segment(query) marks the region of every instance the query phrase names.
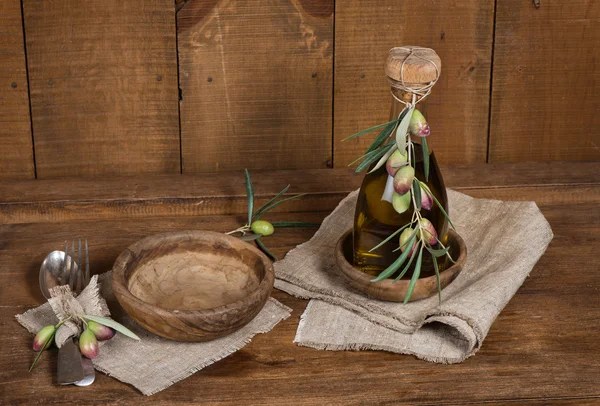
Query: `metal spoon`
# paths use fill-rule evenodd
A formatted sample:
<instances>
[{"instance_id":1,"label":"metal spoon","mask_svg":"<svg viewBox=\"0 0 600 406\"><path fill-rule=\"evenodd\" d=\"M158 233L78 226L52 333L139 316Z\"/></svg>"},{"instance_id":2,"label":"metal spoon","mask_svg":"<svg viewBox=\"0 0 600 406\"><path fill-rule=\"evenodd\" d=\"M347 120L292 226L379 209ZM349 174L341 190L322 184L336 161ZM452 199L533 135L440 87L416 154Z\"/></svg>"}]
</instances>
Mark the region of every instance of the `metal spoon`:
<instances>
[{"instance_id":1,"label":"metal spoon","mask_svg":"<svg viewBox=\"0 0 600 406\"><path fill-rule=\"evenodd\" d=\"M57 251L52 252L46 256L40 268L39 279L40 290L46 299L51 298L49 290L54 287L68 284L71 276L71 272L74 273L76 292L83 290L85 282L81 276L77 262L72 260L71 256L62 251ZM81 355L81 365L83 372L83 379L77 380L70 382L78 386L87 386L94 382L95 378L95 371L91 360ZM89 261L86 254L86 264L89 266ZM86 252L87 254L87 240L86 242ZM76 375L81 376L79 371ZM66 256L66 265L65 262L65 254Z\"/></svg>"}]
</instances>

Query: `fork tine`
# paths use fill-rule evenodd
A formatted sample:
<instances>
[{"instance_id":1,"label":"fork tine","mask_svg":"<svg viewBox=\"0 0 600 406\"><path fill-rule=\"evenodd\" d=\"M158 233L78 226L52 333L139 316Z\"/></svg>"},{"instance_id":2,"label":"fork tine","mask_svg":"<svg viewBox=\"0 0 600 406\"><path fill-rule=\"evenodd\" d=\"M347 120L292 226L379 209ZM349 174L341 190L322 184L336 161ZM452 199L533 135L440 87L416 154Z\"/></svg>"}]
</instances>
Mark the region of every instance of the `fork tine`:
<instances>
[{"instance_id":1,"label":"fork tine","mask_svg":"<svg viewBox=\"0 0 600 406\"><path fill-rule=\"evenodd\" d=\"M75 290L75 277L74 279L75 273L74 265L75 257L75 241L73 238L72 242L71 251L71 259L69 263L70 264L69 273L69 286L74 293Z\"/></svg>"},{"instance_id":2,"label":"fork tine","mask_svg":"<svg viewBox=\"0 0 600 406\"><path fill-rule=\"evenodd\" d=\"M68 241L69 240L65 241L65 248L63 261L63 265L62 276L61 280L59 281L61 285L64 285L66 281L62 279L63 278L64 278L68 275L67 272L68 272L67 267L68 245Z\"/></svg>"},{"instance_id":3,"label":"fork tine","mask_svg":"<svg viewBox=\"0 0 600 406\"><path fill-rule=\"evenodd\" d=\"M84 278L85 286L87 286L89 284L90 280L90 272L89 261L88 246L88 242L86 238L85 241L85 260L86 264L85 269L85 280Z\"/></svg>"}]
</instances>

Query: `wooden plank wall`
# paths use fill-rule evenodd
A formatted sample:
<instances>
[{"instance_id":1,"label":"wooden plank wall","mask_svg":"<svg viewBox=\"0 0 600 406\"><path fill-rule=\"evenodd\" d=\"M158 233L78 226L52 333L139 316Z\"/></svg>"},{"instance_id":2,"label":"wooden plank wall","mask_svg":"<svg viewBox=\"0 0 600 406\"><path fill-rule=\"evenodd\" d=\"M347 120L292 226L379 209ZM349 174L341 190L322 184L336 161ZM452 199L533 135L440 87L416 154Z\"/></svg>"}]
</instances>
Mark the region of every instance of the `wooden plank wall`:
<instances>
[{"instance_id":1,"label":"wooden plank wall","mask_svg":"<svg viewBox=\"0 0 600 406\"><path fill-rule=\"evenodd\" d=\"M333 37L333 0L259 0L250 2L246 0L217 1L213 0L191 0L180 9L177 16L179 48L181 99L181 131L183 172L213 172L221 170L315 168L323 168L331 165Z\"/></svg>"},{"instance_id":2,"label":"wooden plank wall","mask_svg":"<svg viewBox=\"0 0 600 406\"><path fill-rule=\"evenodd\" d=\"M443 163L579 160L600 160L600 122L599 107L600 75L596 54L600 46L600 5L599 1L521 0L344 0L98 0L0 0L0 179L41 178L148 173L211 172L250 169L297 169L343 167L362 152L369 140L340 141L357 130L387 120L391 98L382 68L390 46L415 45L433 47L443 59L442 76L428 103L427 116L434 132L429 142Z\"/></svg>"},{"instance_id":3,"label":"wooden plank wall","mask_svg":"<svg viewBox=\"0 0 600 406\"><path fill-rule=\"evenodd\" d=\"M596 0L542 0L537 9L532 2L519 0L498 0L496 23L489 162L503 162L561 160L600 160L600 116L599 112L600 72L600 2Z\"/></svg>"},{"instance_id":4,"label":"wooden plank wall","mask_svg":"<svg viewBox=\"0 0 600 406\"><path fill-rule=\"evenodd\" d=\"M28 89L21 9L20 0L1 0L0 5L0 163L0 179L34 179L34 166L29 106Z\"/></svg>"},{"instance_id":5,"label":"wooden plank wall","mask_svg":"<svg viewBox=\"0 0 600 406\"><path fill-rule=\"evenodd\" d=\"M334 110L334 165L341 168L361 156L373 137L363 137L342 143L342 139L364 128L387 121L391 104L390 88L384 73L384 65L390 48L403 45L418 45L435 49L442 61L442 74L427 102L427 118L432 128L432 136L428 139L439 161L447 163L465 163L486 162L490 73L494 17L494 2L477 0L451 1L427 0L351 0L336 3L335 87Z\"/></svg>"},{"instance_id":6,"label":"wooden plank wall","mask_svg":"<svg viewBox=\"0 0 600 406\"><path fill-rule=\"evenodd\" d=\"M37 174L39 178L144 173L179 172L180 166L175 15L174 0L86 0L23 0Z\"/></svg>"}]
</instances>

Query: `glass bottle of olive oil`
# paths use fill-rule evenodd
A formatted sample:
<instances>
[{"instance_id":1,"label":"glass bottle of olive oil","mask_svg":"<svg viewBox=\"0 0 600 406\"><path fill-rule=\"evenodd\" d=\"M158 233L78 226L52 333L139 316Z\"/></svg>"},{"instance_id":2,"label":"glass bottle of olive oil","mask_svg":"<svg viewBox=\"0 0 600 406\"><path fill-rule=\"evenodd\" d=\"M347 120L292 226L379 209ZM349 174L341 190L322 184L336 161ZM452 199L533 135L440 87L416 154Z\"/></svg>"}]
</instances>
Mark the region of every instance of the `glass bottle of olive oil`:
<instances>
[{"instance_id":1,"label":"glass bottle of olive oil","mask_svg":"<svg viewBox=\"0 0 600 406\"><path fill-rule=\"evenodd\" d=\"M401 227L411 222L414 208L412 202L410 208L400 215L392 206L393 177L389 175L385 165L371 173L366 173L359 194L355 213L353 234L354 254L354 266L364 272L376 276L398 258L401 252L397 250L399 245L397 236L387 243L370 252L376 246ZM415 143L414 158L415 178L426 184L447 212L448 202L444 182L433 152L430 151L428 181L425 177L422 145ZM447 243L448 221L436 203L429 210L421 209L421 215L433 224L442 243ZM408 101L414 100L413 95L404 88L400 90L392 85L392 106L389 120L395 120L406 106L396 99ZM423 255L420 277L426 277L435 275L431 255ZM409 72L411 68L421 69L420 75L423 79L422 62L418 60L410 61L403 62L402 68ZM440 272L450 265L445 256L437 259ZM391 83L395 83L392 67L389 59L385 69ZM417 108L425 114L425 104L417 102ZM403 278L411 278L414 262ZM435 79L425 77L423 82L430 82ZM439 72L432 72L439 76ZM392 61L397 66L397 61Z\"/></svg>"}]
</instances>

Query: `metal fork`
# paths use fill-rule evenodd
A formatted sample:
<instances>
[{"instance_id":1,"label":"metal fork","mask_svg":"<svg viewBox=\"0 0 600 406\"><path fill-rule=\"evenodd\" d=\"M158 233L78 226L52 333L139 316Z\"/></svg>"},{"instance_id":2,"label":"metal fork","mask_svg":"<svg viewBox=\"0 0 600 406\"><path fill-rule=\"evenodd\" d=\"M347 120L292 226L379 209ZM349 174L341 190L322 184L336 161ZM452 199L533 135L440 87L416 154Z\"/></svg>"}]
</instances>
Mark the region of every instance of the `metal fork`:
<instances>
[{"instance_id":1,"label":"metal fork","mask_svg":"<svg viewBox=\"0 0 600 406\"><path fill-rule=\"evenodd\" d=\"M72 291L78 294L89 284L90 279L89 258L88 242L85 238L85 271L82 270L82 240L78 238L78 248L77 252L78 256L77 261L75 261L75 241L73 238L71 245L71 251L70 260L67 260L69 244L68 239L65 243L65 256L63 262L63 275L68 276L68 284Z\"/></svg>"},{"instance_id":2,"label":"metal fork","mask_svg":"<svg viewBox=\"0 0 600 406\"><path fill-rule=\"evenodd\" d=\"M94 382L95 378L95 371L91 360L81 355L78 350L70 356L65 354L62 358L59 349L58 376L58 384L74 384L77 386L87 386ZM62 272L65 277L68 275L68 284L72 291L78 294L89 284L90 279L89 256L88 242L85 238L85 272L82 268L82 240L78 238L77 261L75 259L75 239L71 243L71 251L70 260L67 259L68 255L69 244L68 239L65 243L65 253Z\"/></svg>"}]
</instances>

